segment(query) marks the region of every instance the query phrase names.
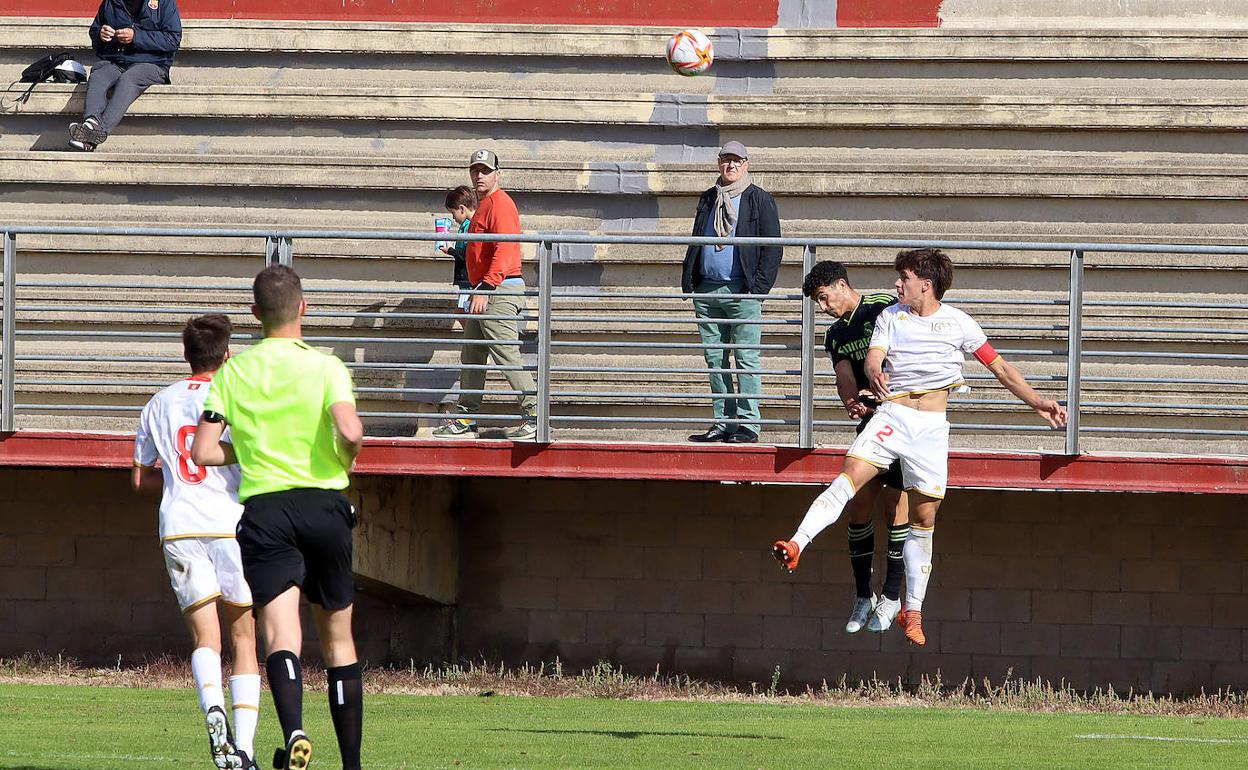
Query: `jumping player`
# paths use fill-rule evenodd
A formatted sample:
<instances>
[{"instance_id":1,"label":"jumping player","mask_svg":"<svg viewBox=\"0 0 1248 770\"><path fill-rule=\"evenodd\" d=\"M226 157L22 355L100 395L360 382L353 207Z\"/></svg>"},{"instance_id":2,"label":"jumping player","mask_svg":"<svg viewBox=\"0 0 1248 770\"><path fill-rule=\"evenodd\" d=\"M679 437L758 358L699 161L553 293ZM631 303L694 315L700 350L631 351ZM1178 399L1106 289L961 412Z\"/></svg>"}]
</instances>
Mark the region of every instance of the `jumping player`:
<instances>
[{"instance_id":1,"label":"jumping player","mask_svg":"<svg viewBox=\"0 0 1248 770\"><path fill-rule=\"evenodd\" d=\"M822 311L836 319L825 334L825 348L834 365L838 393L850 417L860 421L856 432L861 434L878 404L870 392L863 366L877 317L898 300L889 293L860 294L851 287L845 266L839 262L825 261L816 264L804 279L803 294L816 303ZM901 550L909 532L907 499L904 495L900 462L894 460L886 471L867 483L847 505L848 533L848 553L855 582L856 596L846 627L847 632L856 633L865 626L874 633L883 631L872 612L879 600L872 589L872 572L875 553L875 537L872 515L877 503L882 516L887 520L887 569L881 592L885 598L898 601L904 574Z\"/></svg>"},{"instance_id":2,"label":"jumping player","mask_svg":"<svg viewBox=\"0 0 1248 770\"><path fill-rule=\"evenodd\" d=\"M213 380L190 454L196 464L216 466L238 461L242 472L239 497L245 507L237 530L245 574L254 596L267 648L266 672L286 744L275 752L274 766L286 770L304 770L312 758L312 743L303 730L300 599L305 592L311 604L326 667L330 710L344 770L359 770L363 712L362 678L351 627L354 588L352 568L352 530L356 523L355 510L343 494L364 433L356 410L350 373L340 359L314 350L302 341L301 321L307 309L298 275L287 266L273 265L260 272L253 283L253 312L263 325L264 340L229 360ZM232 434L232 444L221 442L227 424Z\"/></svg>"},{"instance_id":3,"label":"jumping player","mask_svg":"<svg viewBox=\"0 0 1248 770\"><path fill-rule=\"evenodd\" d=\"M909 498L911 530L903 549L907 591L904 611L899 602L882 599L872 613L884 629L896 618L911 643L925 644L920 612L931 572L932 540L936 512L944 496L947 480L949 424L945 416L949 391L962 385L964 353L972 353L1006 388L1056 428L1066 425L1067 410L1056 402L1040 397L1017 370L994 351L979 325L965 313L940 301L953 280L953 267L949 257L936 248L903 251L896 257L898 303L882 312L876 322L864 368L872 392L882 403L848 450L842 473L812 504L791 540L775 542L772 553L786 568L796 567L802 549L821 531L835 522L855 493L898 458L902 462L903 479Z\"/></svg>"},{"instance_id":4,"label":"jumping player","mask_svg":"<svg viewBox=\"0 0 1248 770\"><path fill-rule=\"evenodd\" d=\"M172 587L193 639L192 672L206 722L213 762L220 770L248 770L253 767L253 744L259 712L260 688L251 592L245 580L235 530L243 507L237 502L239 467L200 468L190 460L190 445L214 374L227 358L232 325L226 315L212 314L190 319L183 330L184 355L192 370L191 376L160 391L142 410L136 436L132 485L136 492L164 476L159 525L165 560ZM233 674L229 681L234 731L224 713L218 604L224 613L233 649ZM158 459L162 470L154 469Z\"/></svg>"}]
</instances>

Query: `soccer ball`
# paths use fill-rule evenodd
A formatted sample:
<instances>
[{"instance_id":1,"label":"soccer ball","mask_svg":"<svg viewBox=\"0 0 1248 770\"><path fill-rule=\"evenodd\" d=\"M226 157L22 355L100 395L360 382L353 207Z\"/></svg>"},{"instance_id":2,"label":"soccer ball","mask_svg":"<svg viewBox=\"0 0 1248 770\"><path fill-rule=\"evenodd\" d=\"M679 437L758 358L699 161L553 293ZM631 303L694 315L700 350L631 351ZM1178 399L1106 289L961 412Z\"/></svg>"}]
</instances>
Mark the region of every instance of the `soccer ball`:
<instances>
[{"instance_id":1,"label":"soccer ball","mask_svg":"<svg viewBox=\"0 0 1248 770\"><path fill-rule=\"evenodd\" d=\"M704 33L695 29L686 29L675 34L669 41L667 47L667 60L674 71L685 76L698 75L708 70L713 62L714 55L712 43Z\"/></svg>"}]
</instances>

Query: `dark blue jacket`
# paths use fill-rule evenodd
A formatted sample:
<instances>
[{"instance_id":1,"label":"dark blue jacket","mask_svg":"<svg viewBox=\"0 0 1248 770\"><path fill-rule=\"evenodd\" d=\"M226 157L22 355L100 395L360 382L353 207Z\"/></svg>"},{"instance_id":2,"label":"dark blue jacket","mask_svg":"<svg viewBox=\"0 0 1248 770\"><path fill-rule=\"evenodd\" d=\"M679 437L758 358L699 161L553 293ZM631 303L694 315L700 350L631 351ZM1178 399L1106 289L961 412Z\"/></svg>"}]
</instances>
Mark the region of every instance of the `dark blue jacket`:
<instances>
[{"instance_id":1,"label":"dark blue jacket","mask_svg":"<svg viewBox=\"0 0 1248 770\"><path fill-rule=\"evenodd\" d=\"M180 45L182 34L180 15L175 0L143 0L136 18L132 18L124 0L103 0L90 28L90 36L95 53L100 59L109 61L123 68L138 63L155 63L165 67L168 82L168 70ZM124 46L115 39L108 42L101 42L99 32L104 24L117 29L134 28L134 41Z\"/></svg>"},{"instance_id":2,"label":"dark blue jacket","mask_svg":"<svg viewBox=\"0 0 1248 770\"><path fill-rule=\"evenodd\" d=\"M742 194L739 206L736 237L780 237L781 233L777 206L772 195L752 183ZM776 281L784 249L778 246L737 245L737 256L744 272L745 287L750 294L768 294ZM691 294L701 282L701 246L689 245L683 264L682 277L682 291ZM700 236L705 233L706 224L717 198L716 188L712 187L703 193L699 200L691 235Z\"/></svg>"}]
</instances>

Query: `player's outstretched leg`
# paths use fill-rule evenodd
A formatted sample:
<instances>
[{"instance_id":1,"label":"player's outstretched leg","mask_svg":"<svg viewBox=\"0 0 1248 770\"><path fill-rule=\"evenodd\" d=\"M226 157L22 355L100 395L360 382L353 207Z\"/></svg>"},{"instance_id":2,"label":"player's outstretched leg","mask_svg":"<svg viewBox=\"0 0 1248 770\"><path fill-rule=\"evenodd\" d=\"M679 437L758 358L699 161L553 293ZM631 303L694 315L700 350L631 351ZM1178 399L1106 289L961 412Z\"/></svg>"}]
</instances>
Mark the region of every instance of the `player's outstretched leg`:
<instances>
[{"instance_id":1,"label":"player's outstretched leg","mask_svg":"<svg viewBox=\"0 0 1248 770\"><path fill-rule=\"evenodd\" d=\"M842 472L827 489L813 501L796 532L790 540L778 540L772 546L773 555L783 568L791 572L797 567L801 551L824 529L836 522L857 490L848 472ZM874 474L864 474L868 480Z\"/></svg>"}]
</instances>

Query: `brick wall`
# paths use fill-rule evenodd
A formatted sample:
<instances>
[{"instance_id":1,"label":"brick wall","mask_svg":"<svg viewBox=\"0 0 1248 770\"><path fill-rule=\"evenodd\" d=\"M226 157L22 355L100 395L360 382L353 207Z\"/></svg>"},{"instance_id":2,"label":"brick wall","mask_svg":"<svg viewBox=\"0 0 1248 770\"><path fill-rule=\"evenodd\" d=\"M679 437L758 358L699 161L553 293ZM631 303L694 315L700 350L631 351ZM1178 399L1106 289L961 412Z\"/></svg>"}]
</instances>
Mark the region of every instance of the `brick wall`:
<instances>
[{"instance_id":1,"label":"brick wall","mask_svg":"<svg viewBox=\"0 0 1248 770\"><path fill-rule=\"evenodd\" d=\"M357 499L403 506L427 492L449 499L458 521L459 605L453 618L445 607L415 604L370 588L357 597L357 626L364 657L375 663L456 657L453 628L458 625L458 657L538 662L560 658L573 667L609 657L636 672L679 671L710 678L768 682L777 665L787 683L874 677L912 681L940 670L946 681L975 677L1040 677L1084 688L1100 685L1178 692L1221 687L1248 688L1248 597L1248 534L1243 497L957 491L942 510L935 537L935 571L924 614L929 646L921 652L908 651L897 633L846 635L842 623L853 595L841 523L815 543L795 575L781 574L766 551L771 540L791 533L816 488L691 483L460 479L448 495L445 480L397 480L360 478ZM155 534L156 496L132 496L125 471L0 469L0 657L38 650L100 664L190 650L166 579Z\"/></svg>"},{"instance_id":2,"label":"brick wall","mask_svg":"<svg viewBox=\"0 0 1248 770\"><path fill-rule=\"evenodd\" d=\"M137 496L129 490L129 471L0 469L0 656L11 657L28 652L61 653L90 664L133 662L167 653L189 655L189 637L168 583L156 531L159 491ZM406 604L389 595L357 593L355 625L363 658L376 662L438 659L447 647L453 619L444 607ZM390 490L376 494L376 487L393 487L392 479L362 479L358 487L371 499L408 499ZM318 660L316 644L309 644L306 659ZM305 617L305 630L312 631Z\"/></svg>"},{"instance_id":3,"label":"brick wall","mask_svg":"<svg viewBox=\"0 0 1248 770\"><path fill-rule=\"evenodd\" d=\"M956 491L942 510L935 535L935 567L924 614L929 644L921 653L908 650L897 633L847 635L842 628L853 596L842 522L817 541L793 576L781 573L767 554L770 541L791 533L817 489L690 483L514 480L464 483L460 501L462 556L459 620L461 656L536 662L560 658L574 668L608 657L637 672L678 671L713 678L768 682L777 665L787 683L871 677L910 681L939 671L947 682L973 677L1039 677L1083 688L1106 685L1176 692L1223 687L1248 688L1248 598L1241 594L1248 571L1248 530L1242 497Z\"/></svg>"}]
</instances>

